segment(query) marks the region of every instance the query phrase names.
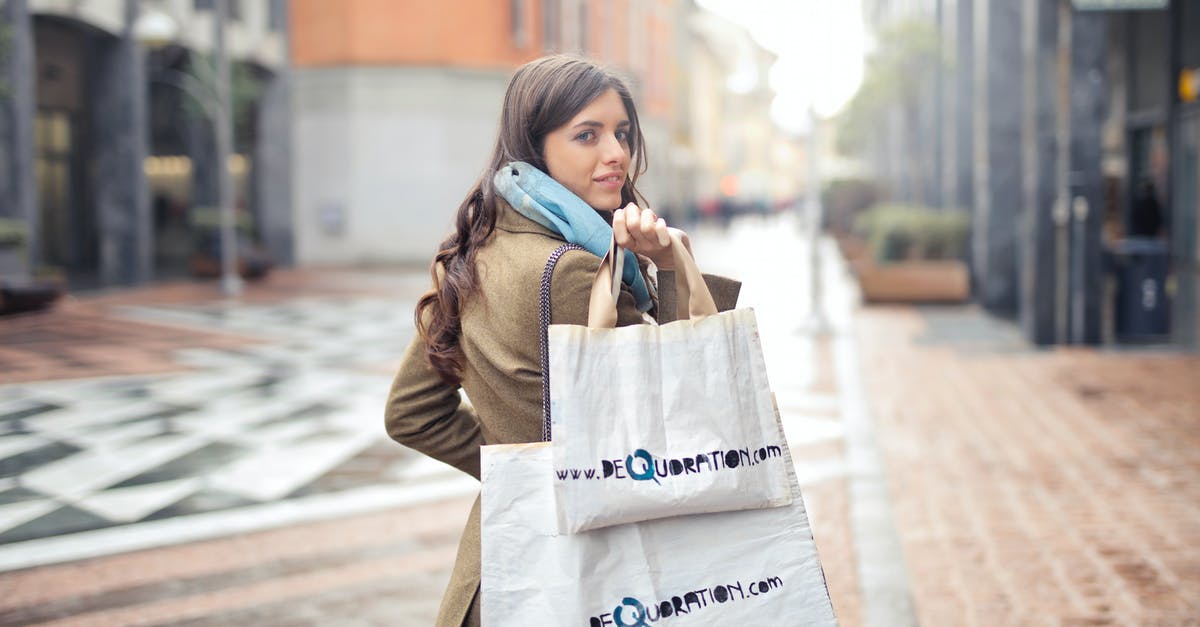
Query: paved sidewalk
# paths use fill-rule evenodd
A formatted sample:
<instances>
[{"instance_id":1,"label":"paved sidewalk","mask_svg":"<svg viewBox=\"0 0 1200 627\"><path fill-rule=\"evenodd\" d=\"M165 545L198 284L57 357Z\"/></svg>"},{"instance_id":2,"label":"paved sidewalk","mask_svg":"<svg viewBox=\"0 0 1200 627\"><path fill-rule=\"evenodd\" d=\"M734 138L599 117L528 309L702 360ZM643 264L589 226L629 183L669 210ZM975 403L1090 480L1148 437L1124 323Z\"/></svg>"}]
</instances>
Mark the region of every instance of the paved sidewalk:
<instances>
[{"instance_id":1,"label":"paved sidewalk","mask_svg":"<svg viewBox=\"0 0 1200 627\"><path fill-rule=\"evenodd\" d=\"M1200 357L1195 355L1079 349L1035 350L1024 344L1009 325L993 321L973 307L869 308L859 313L858 339L888 467L892 496L921 625L1200 625L1200 389Z\"/></svg>"},{"instance_id":2,"label":"paved sidewalk","mask_svg":"<svg viewBox=\"0 0 1200 627\"><path fill-rule=\"evenodd\" d=\"M43 625L92 627L138 625L189 625L279 627L295 625L425 627L432 624L452 565L461 528L474 499L470 497L432 503L421 508L391 509L375 513L220 538L212 540L28 570L0 576L0 625Z\"/></svg>"},{"instance_id":3,"label":"paved sidewalk","mask_svg":"<svg viewBox=\"0 0 1200 627\"><path fill-rule=\"evenodd\" d=\"M177 359L177 350L202 348L235 351L239 347L261 343L260 334L287 331L286 325L281 328L222 329L216 322L244 306L268 307L295 301L298 297L322 301L374 299L406 304L414 301L428 285L427 271L416 268L397 269L392 268L367 271L348 269L285 269L275 271L264 280L246 283L244 292L233 300L221 298L214 281L177 281L135 289L117 289L80 296L68 295L50 311L6 317L0 320L0 384L187 371L190 367ZM210 324L204 320L128 315L140 311L207 312ZM397 319L408 320L411 314L401 314Z\"/></svg>"},{"instance_id":4,"label":"paved sidewalk","mask_svg":"<svg viewBox=\"0 0 1200 627\"><path fill-rule=\"evenodd\" d=\"M426 279L416 272L407 279L350 272L283 273L284 287L255 291L236 302L224 302L202 286L174 286L82 300L53 316L78 308L124 331L119 341L139 345L138 335L159 334L163 341L154 360L130 359L126 371L158 374L32 382L1 388L63 399L91 385L109 409L149 403L170 403L179 413L138 410L90 422L88 409L47 401L40 411L9 419L16 438L56 437L80 447L104 420L121 425L107 450L118 455L149 434L153 448L180 436L219 446L237 445L236 455L270 459L252 444L259 427L292 429L291 437L310 438L316 452L341 451L308 472L264 473L300 481L258 494L269 481L220 479L235 462L229 456L200 454L181 464L156 447L167 469L141 468L132 485L102 481L89 495L60 494L52 498L110 514L113 520L99 521L67 511L67 519L101 528L0 546L0 562L33 565L28 555L49 565L0 574L0 586L15 593L0 602L0 624L425 625L435 613L470 497L438 492L430 482L440 476L394 443L360 449L357 439L341 449L321 428L348 434L361 413L365 432L373 434L379 415L362 403L331 402L328 377L345 398L348 389L367 397L373 384L383 394L397 354L387 343L407 341L412 300ZM802 332L795 324L805 304L803 287L777 284L803 274L794 224L747 222L728 232L697 233L694 242L705 249L705 268L745 279L742 304L757 307L768 364L837 612L844 625L861 625L842 410L841 385L833 369L834 344ZM57 359L56 343L69 343L62 325L47 324L47 332L22 349L31 359ZM68 487L48 480L42 466L66 463L76 451L57 461L38 457L9 478L17 481L62 490ZM369 513L373 484L399 484L410 505ZM751 271L781 257L758 245L767 236L785 253L784 275ZM46 498L21 492L7 510L10 524ZM105 361L80 365L62 361L70 377L105 374ZM41 516L9 533L55 533ZM282 469L312 463L308 454L276 462ZM229 492L256 492L256 499L229 500ZM273 390L272 398L255 400L255 389ZM65 421L54 418L66 410L78 415ZM182 489L186 507L162 504L175 503ZM362 497L338 500L347 491ZM306 412L315 401L327 406ZM228 406L213 414L213 403Z\"/></svg>"},{"instance_id":5,"label":"paved sidewalk","mask_svg":"<svg viewBox=\"0 0 1200 627\"><path fill-rule=\"evenodd\" d=\"M692 238L702 270L739 278L744 283L738 306L755 308L772 388L775 392L834 609L841 625L902 627L913 624L907 578L882 474L882 463L870 433L874 430L862 385L853 332L857 296L831 242L825 240L819 248L822 280L821 301L827 324L824 333L815 333L808 321L813 308L810 267L813 259L801 225L792 215L736 220L726 232L712 233L699 229Z\"/></svg>"},{"instance_id":6,"label":"paved sidewalk","mask_svg":"<svg viewBox=\"0 0 1200 627\"><path fill-rule=\"evenodd\" d=\"M407 271L289 270L250 286L239 300L221 299L211 283L178 283L72 299L53 311L0 320L0 358L6 366L0 385L0 572L307 520L462 494L474 489L474 482L452 469L392 443L383 432L381 414L391 375L412 331L411 310L426 281L422 272Z\"/></svg>"},{"instance_id":7,"label":"paved sidewalk","mask_svg":"<svg viewBox=\"0 0 1200 627\"><path fill-rule=\"evenodd\" d=\"M475 485L449 487L447 471L377 434L378 403L411 327L412 303L427 281L423 272L284 271L235 302L216 298L210 285L177 285L77 299L47 317L0 320L0 360L24 365L0 372L0 524L9 534L0 562L0 625L428 625L435 613ZM801 323L809 314L808 254L794 222L786 218L736 221L728 232L695 230L693 241L704 270L742 278L741 305L755 307L766 359L835 609L842 625L1200 625L1200 357L1152 351L1034 350L1008 322L995 321L973 307L856 307L853 287L829 242L823 245L824 302L833 334L814 337ZM85 522L83 534L44 526L57 520ZM50 501L80 510L34 514ZM71 491L70 477L95 485L83 494ZM72 468L108 468L107 473L74 473ZM267 445L276 438L312 448ZM70 461L90 454L97 466Z\"/></svg>"}]
</instances>

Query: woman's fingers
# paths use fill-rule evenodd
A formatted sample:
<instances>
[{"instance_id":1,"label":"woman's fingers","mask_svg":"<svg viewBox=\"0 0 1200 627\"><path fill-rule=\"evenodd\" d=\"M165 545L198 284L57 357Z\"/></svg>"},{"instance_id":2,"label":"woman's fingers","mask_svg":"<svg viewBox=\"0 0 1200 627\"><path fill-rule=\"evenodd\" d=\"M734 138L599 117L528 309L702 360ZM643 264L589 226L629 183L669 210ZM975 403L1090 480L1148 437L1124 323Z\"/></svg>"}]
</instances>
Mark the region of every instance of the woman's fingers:
<instances>
[{"instance_id":1,"label":"woman's fingers","mask_svg":"<svg viewBox=\"0 0 1200 627\"><path fill-rule=\"evenodd\" d=\"M635 211L627 212L627 226L632 237L638 244L643 254L652 253L658 242L655 232L655 224L657 217L651 209L639 209L633 204Z\"/></svg>"},{"instance_id":2,"label":"woman's fingers","mask_svg":"<svg viewBox=\"0 0 1200 627\"><path fill-rule=\"evenodd\" d=\"M630 245L630 237L626 222L625 209L619 209L614 212L613 221L613 229L615 238L618 245L628 248ZM630 207L636 207L631 204Z\"/></svg>"},{"instance_id":3,"label":"woman's fingers","mask_svg":"<svg viewBox=\"0 0 1200 627\"><path fill-rule=\"evenodd\" d=\"M646 209L641 212L640 221L640 232L645 239L647 235L653 234L656 217L651 209Z\"/></svg>"},{"instance_id":4,"label":"woman's fingers","mask_svg":"<svg viewBox=\"0 0 1200 627\"><path fill-rule=\"evenodd\" d=\"M631 203L626 207L625 214L625 225L635 246L640 247L644 240L641 232L642 216L645 212L635 204Z\"/></svg>"},{"instance_id":5,"label":"woman's fingers","mask_svg":"<svg viewBox=\"0 0 1200 627\"><path fill-rule=\"evenodd\" d=\"M614 234L619 245L629 248L637 252L642 252L641 249L647 242L643 226L645 215L652 213L648 210L642 210L635 203L631 203L624 208L617 210L614 214L613 222Z\"/></svg>"},{"instance_id":6,"label":"woman's fingers","mask_svg":"<svg viewBox=\"0 0 1200 627\"><path fill-rule=\"evenodd\" d=\"M613 221L614 236L618 244L634 252L650 257L659 265L669 264L669 250L671 245L670 230L665 221L657 216L652 210L639 208L636 204L631 203L624 208L614 212ZM664 263L660 264L661 259Z\"/></svg>"},{"instance_id":7,"label":"woman's fingers","mask_svg":"<svg viewBox=\"0 0 1200 627\"><path fill-rule=\"evenodd\" d=\"M663 247L669 246L671 242L667 226L664 219L660 218L655 222L655 232L659 245Z\"/></svg>"}]
</instances>

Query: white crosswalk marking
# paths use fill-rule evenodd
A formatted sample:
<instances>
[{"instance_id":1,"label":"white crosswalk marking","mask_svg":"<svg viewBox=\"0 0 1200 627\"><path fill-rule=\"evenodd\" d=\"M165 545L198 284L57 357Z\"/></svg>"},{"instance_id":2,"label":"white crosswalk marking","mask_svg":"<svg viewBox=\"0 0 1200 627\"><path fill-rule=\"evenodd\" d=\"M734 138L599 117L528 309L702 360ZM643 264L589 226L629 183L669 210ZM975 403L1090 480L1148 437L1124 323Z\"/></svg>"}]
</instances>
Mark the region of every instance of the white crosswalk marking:
<instances>
[{"instance_id":1,"label":"white crosswalk marking","mask_svg":"<svg viewBox=\"0 0 1200 627\"><path fill-rule=\"evenodd\" d=\"M457 471L412 463L419 456L388 441L382 429L382 411L390 378L373 371L379 364L397 361L411 332L412 302L375 298L335 299L306 298L274 304L221 303L122 308L123 315L156 324L250 336L260 340L235 349L181 349L178 362L192 370L173 374L42 382L0 387L0 417L10 416L9 427L26 430L0 437L0 460L22 465L0 484L0 547L7 531L67 507L76 507L113 524L132 523L175 503L189 501L184 511L227 506L230 497L266 503L296 493L373 445L381 445L392 454L371 475L338 480L328 485L356 488L390 482L400 484L439 479ZM147 484L117 487L138 476Z\"/></svg>"},{"instance_id":2,"label":"white crosswalk marking","mask_svg":"<svg viewBox=\"0 0 1200 627\"><path fill-rule=\"evenodd\" d=\"M193 477L187 479L162 482L116 489L105 490L79 500L74 505L115 522L133 522L180 500L198 490L203 484L202 479Z\"/></svg>"},{"instance_id":3,"label":"white crosswalk marking","mask_svg":"<svg viewBox=\"0 0 1200 627\"><path fill-rule=\"evenodd\" d=\"M166 436L134 444L117 447L101 447L85 451L41 467L21 476L21 483L32 489L67 500L76 500L98 489L102 489L183 455L204 445L206 440L193 436Z\"/></svg>"},{"instance_id":4,"label":"white crosswalk marking","mask_svg":"<svg viewBox=\"0 0 1200 627\"><path fill-rule=\"evenodd\" d=\"M207 477L208 487L259 501L265 501L283 498L327 471L343 460L356 454L376 440L376 436L370 432L361 431L339 434L331 434L312 441L293 444L283 444L262 449L230 466L219 470Z\"/></svg>"},{"instance_id":5,"label":"white crosswalk marking","mask_svg":"<svg viewBox=\"0 0 1200 627\"><path fill-rule=\"evenodd\" d=\"M45 499L35 499L37 500L24 501L0 506L0 527L7 529L13 528L59 508L58 504L51 500Z\"/></svg>"},{"instance_id":6,"label":"white crosswalk marking","mask_svg":"<svg viewBox=\"0 0 1200 627\"><path fill-rule=\"evenodd\" d=\"M49 442L51 440L35 435L10 435L0 440L0 459L2 459L35 449Z\"/></svg>"},{"instance_id":7,"label":"white crosswalk marking","mask_svg":"<svg viewBox=\"0 0 1200 627\"><path fill-rule=\"evenodd\" d=\"M86 533L103 533L113 547L132 547L141 528L168 529L154 539L196 537L187 520L269 510L284 518L303 518L312 501L350 499L361 509L397 501L379 496L395 489L405 494L445 491L453 483L456 495L476 491L479 484L456 470L390 442L383 432L383 409L393 368L412 335L412 302L386 298L300 298L272 304L238 303L125 307L124 314L143 321L208 332L224 332L256 340L236 348L179 350L176 360L189 371L158 375L36 383L0 387L0 417L24 409L45 409L20 421L29 432L0 438L0 462L20 452L46 449L43 459L31 459L17 475L0 483L0 553L5 545L4 533L20 526L24 539L41 519L68 516L78 508L113 527ZM755 308L770 380L790 444L797 450L845 440L836 391L813 394L819 346L813 337L797 332L797 322L808 313L806 270L786 265L796 259L794 225L783 219L771 225L735 225L727 234L694 233L704 270L744 280L739 306ZM846 475L843 457L793 457L804 486ZM40 551L37 542L62 543L67 537L21 542L21 565L37 564L40 555L78 554ZM148 523L145 517L164 510L187 514ZM829 279L825 288L837 290L838 281Z\"/></svg>"}]
</instances>

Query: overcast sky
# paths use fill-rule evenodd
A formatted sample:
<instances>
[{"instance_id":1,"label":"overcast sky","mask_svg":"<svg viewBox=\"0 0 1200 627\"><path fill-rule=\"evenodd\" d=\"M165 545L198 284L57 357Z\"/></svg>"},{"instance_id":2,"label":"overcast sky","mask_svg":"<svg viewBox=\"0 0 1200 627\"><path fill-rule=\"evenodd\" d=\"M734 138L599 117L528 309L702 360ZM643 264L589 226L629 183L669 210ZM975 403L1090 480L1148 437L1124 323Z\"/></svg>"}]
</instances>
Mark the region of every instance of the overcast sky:
<instances>
[{"instance_id":1,"label":"overcast sky","mask_svg":"<svg viewBox=\"0 0 1200 627\"><path fill-rule=\"evenodd\" d=\"M859 0L698 0L698 5L747 28L756 41L779 56L769 75L770 84L778 94L772 108L772 117L785 129L800 132L807 131L807 109L811 102L821 117L831 116L842 108L853 94L862 78L865 38L861 16L861 6Z\"/></svg>"}]
</instances>

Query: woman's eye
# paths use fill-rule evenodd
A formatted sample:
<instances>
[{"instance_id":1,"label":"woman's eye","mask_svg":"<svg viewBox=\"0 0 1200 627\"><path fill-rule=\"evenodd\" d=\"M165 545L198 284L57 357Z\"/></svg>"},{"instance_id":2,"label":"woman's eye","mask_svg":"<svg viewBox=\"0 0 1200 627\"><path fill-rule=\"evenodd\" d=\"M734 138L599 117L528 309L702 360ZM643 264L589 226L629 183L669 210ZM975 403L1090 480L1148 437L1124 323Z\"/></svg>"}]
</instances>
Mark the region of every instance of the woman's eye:
<instances>
[{"instance_id":1,"label":"woman's eye","mask_svg":"<svg viewBox=\"0 0 1200 627\"><path fill-rule=\"evenodd\" d=\"M587 142L592 140L594 136L594 131L585 131L577 136L576 139L582 141Z\"/></svg>"},{"instance_id":2,"label":"woman's eye","mask_svg":"<svg viewBox=\"0 0 1200 627\"><path fill-rule=\"evenodd\" d=\"M621 142L627 142L629 137L629 132L624 130L618 130L615 135L617 139Z\"/></svg>"}]
</instances>

